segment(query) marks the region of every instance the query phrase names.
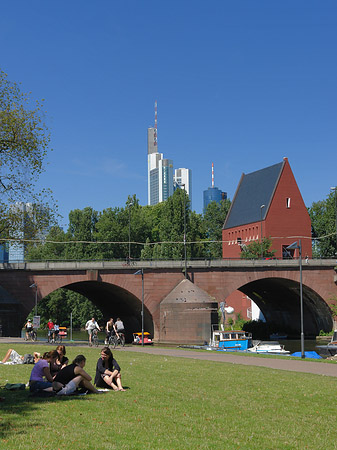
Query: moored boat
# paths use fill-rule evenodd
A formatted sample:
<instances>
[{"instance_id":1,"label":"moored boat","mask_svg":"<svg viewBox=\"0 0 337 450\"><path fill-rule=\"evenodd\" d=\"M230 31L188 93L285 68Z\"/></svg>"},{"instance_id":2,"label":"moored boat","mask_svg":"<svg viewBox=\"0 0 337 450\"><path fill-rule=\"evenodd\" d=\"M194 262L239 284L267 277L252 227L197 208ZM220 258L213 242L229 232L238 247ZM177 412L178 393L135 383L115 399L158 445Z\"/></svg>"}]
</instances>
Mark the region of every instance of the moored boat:
<instances>
[{"instance_id":1,"label":"moored boat","mask_svg":"<svg viewBox=\"0 0 337 450\"><path fill-rule=\"evenodd\" d=\"M247 349L250 352L264 354L274 354L289 355L290 351L285 350L283 345L282 345L277 341L259 341L252 347Z\"/></svg>"},{"instance_id":2,"label":"moored boat","mask_svg":"<svg viewBox=\"0 0 337 450\"><path fill-rule=\"evenodd\" d=\"M242 351L246 350L252 346L252 334L241 330L233 330L229 331L219 330L213 330L210 345L210 347L217 350L230 351Z\"/></svg>"}]
</instances>

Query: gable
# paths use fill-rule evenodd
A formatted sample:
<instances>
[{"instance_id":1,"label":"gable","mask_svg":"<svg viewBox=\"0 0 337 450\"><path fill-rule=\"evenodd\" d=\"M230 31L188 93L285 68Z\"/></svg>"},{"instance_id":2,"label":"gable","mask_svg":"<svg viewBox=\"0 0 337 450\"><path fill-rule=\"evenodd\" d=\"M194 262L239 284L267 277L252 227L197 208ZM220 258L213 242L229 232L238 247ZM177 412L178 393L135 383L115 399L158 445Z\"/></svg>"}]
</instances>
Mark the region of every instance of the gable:
<instances>
[{"instance_id":1,"label":"gable","mask_svg":"<svg viewBox=\"0 0 337 450\"><path fill-rule=\"evenodd\" d=\"M226 229L260 221L262 211L262 220L266 215L282 171L285 162L282 162L248 174L243 174L235 195L223 228ZM265 205L265 207L261 209L261 205Z\"/></svg>"}]
</instances>

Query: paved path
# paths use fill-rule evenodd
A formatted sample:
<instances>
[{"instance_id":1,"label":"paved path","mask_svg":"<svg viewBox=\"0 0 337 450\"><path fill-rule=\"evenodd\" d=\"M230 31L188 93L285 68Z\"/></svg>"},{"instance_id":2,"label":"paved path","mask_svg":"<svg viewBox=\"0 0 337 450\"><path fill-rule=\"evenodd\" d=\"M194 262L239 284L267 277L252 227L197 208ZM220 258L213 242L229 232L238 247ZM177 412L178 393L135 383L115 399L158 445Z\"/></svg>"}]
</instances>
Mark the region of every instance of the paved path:
<instances>
[{"instance_id":1,"label":"paved path","mask_svg":"<svg viewBox=\"0 0 337 450\"><path fill-rule=\"evenodd\" d=\"M331 363L315 362L303 360L290 359L280 359L270 356L264 358L246 355L232 354L228 354L220 352L206 351L195 351L187 349L173 348L169 348L158 346L125 346L127 347L117 349L117 351L143 353L204 360L221 362L235 364L264 367L273 369L315 374L329 376L337 377L337 363ZM21 338L14 338L0 337L0 343L8 343L11 347L15 347L15 344L24 343ZM83 342L76 342L70 343L64 342L65 345L83 347L87 347L87 343ZM31 342L27 342L26 345L38 345L45 344L42 342L37 342L34 344Z\"/></svg>"},{"instance_id":2,"label":"paved path","mask_svg":"<svg viewBox=\"0 0 337 450\"><path fill-rule=\"evenodd\" d=\"M337 377L337 363L328 363L291 359L280 359L269 356L264 358L246 355L232 354L228 354L220 352L210 351L197 351L174 348L150 347L126 347L121 351L126 351L141 352L151 354L170 356L221 362L233 364L239 364L253 366L257 366L275 369L314 374Z\"/></svg>"}]
</instances>

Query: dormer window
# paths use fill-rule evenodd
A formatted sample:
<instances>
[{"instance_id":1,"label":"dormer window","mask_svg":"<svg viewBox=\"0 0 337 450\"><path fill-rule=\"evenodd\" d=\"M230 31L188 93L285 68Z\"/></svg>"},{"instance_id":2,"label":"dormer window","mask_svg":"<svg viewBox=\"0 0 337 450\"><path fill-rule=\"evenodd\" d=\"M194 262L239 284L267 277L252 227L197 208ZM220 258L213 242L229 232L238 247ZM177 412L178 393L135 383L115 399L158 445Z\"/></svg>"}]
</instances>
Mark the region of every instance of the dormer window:
<instances>
[{"instance_id":1,"label":"dormer window","mask_svg":"<svg viewBox=\"0 0 337 450\"><path fill-rule=\"evenodd\" d=\"M288 208L289 210L291 202L291 198L286 198L286 208Z\"/></svg>"}]
</instances>

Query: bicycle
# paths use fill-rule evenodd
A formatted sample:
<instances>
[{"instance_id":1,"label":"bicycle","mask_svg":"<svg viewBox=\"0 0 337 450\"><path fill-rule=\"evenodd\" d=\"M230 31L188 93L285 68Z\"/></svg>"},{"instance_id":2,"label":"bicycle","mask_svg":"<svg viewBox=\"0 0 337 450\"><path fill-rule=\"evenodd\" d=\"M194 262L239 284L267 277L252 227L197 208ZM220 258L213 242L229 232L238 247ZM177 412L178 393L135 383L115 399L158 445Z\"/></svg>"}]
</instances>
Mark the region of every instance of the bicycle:
<instances>
[{"instance_id":1,"label":"bicycle","mask_svg":"<svg viewBox=\"0 0 337 450\"><path fill-rule=\"evenodd\" d=\"M61 337L59 333L55 333L54 343L59 344L59 346L62 342L62 335Z\"/></svg>"},{"instance_id":2,"label":"bicycle","mask_svg":"<svg viewBox=\"0 0 337 450\"><path fill-rule=\"evenodd\" d=\"M98 347L99 343L98 336L98 330L96 329L94 329L92 333L91 342L93 346Z\"/></svg>"},{"instance_id":3,"label":"bicycle","mask_svg":"<svg viewBox=\"0 0 337 450\"><path fill-rule=\"evenodd\" d=\"M51 332L48 336L47 342L50 344L61 344L62 342L62 336L59 335L59 333Z\"/></svg>"},{"instance_id":4,"label":"bicycle","mask_svg":"<svg viewBox=\"0 0 337 450\"><path fill-rule=\"evenodd\" d=\"M125 337L124 333L119 332L118 335L119 336L115 335L110 336L108 342L108 346L113 346L113 348L116 348L118 344L119 345L122 347L126 346L125 345Z\"/></svg>"},{"instance_id":5,"label":"bicycle","mask_svg":"<svg viewBox=\"0 0 337 450\"><path fill-rule=\"evenodd\" d=\"M34 342L37 340L37 332L33 329L30 331L28 331L28 339L26 335L25 337L25 341L30 340Z\"/></svg>"}]
</instances>

